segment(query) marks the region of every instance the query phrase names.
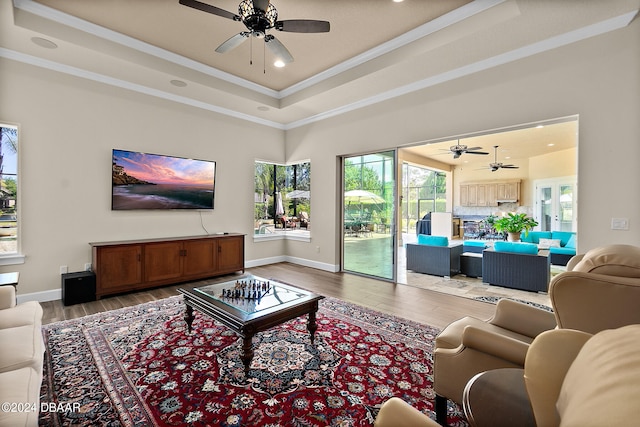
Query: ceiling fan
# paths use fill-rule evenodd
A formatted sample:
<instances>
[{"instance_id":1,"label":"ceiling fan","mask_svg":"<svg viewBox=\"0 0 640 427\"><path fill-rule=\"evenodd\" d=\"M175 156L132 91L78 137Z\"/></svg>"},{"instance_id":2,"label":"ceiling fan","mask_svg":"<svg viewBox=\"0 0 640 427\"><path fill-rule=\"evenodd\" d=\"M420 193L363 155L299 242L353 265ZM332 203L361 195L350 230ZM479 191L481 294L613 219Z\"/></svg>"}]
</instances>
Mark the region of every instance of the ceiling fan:
<instances>
[{"instance_id":1,"label":"ceiling fan","mask_svg":"<svg viewBox=\"0 0 640 427\"><path fill-rule=\"evenodd\" d=\"M481 147L469 147L466 145L461 145L458 140L458 144L450 147L448 151L453 153L453 158L456 159L460 157L463 153L482 155L486 155L490 154L487 152L477 151L484 149Z\"/></svg>"},{"instance_id":2,"label":"ceiling fan","mask_svg":"<svg viewBox=\"0 0 640 427\"><path fill-rule=\"evenodd\" d=\"M500 162L497 162L497 151L498 147L497 145L493 147L495 148L494 162L489 164L489 170L490 168L492 172L494 172L501 168L513 169L517 169L520 167L510 164L504 164Z\"/></svg>"},{"instance_id":3,"label":"ceiling fan","mask_svg":"<svg viewBox=\"0 0 640 427\"><path fill-rule=\"evenodd\" d=\"M243 23L248 31L243 31L231 37L216 48L216 52L223 53L230 51L252 36L264 40L265 44L276 57L286 64L294 61L293 57L284 45L272 34L266 34L269 29L286 32L307 33L321 33L330 31L330 23L326 21L300 19L277 21L278 14L274 5L268 0L242 0L238 7L238 14L195 0L179 0L180 4L202 11Z\"/></svg>"}]
</instances>

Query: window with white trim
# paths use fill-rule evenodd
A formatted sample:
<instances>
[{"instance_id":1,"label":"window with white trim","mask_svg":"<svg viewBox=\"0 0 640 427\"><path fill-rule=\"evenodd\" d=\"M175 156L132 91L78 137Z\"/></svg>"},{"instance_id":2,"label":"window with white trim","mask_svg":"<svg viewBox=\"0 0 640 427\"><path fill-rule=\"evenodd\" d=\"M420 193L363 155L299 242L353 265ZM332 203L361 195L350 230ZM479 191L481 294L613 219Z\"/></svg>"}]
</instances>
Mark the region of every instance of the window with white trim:
<instances>
[{"instance_id":1,"label":"window with white trim","mask_svg":"<svg viewBox=\"0 0 640 427\"><path fill-rule=\"evenodd\" d=\"M254 215L254 237L263 238L279 236L306 239L310 237L311 220L310 189L310 162L304 162L285 165L256 161L255 166Z\"/></svg>"},{"instance_id":2,"label":"window with white trim","mask_svg":"<svg viewBox=\"0 0 640 427\"><path fill-rule=\"evenodd\" d=\"M16 126L5 124L0 122L0 257L6 257L18 254L18 218L17 214L19 206L17 205L18 183L18 130Z\"/></svg>"}]
</instances>

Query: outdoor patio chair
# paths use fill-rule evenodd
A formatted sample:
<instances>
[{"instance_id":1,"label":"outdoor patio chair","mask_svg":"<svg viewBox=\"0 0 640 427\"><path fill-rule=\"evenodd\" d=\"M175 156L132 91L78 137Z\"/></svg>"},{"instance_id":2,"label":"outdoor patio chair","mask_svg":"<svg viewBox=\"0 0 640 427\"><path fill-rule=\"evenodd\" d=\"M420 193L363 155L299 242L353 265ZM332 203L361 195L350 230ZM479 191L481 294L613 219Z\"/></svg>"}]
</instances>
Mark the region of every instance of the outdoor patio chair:
<instances>
[{"instance_id":1,"label":"outdoor patio chair","mask_svg":"<svg viewBox=\"0 0 640 427\"><path fill-rule=\"evenodd\" d=\"M307 212L305 211L301 211L299 215L300 227L303 228L309 229L310 228L309 221L309 217Z\"/></svg>"},{"instance_id":2,"label":"outdoor patio chair","mask_svg":"<svg viewBox=\"0 0 640 427\"><path fill-rule=\"evenodd\" d=\"M407 256L406 268L415 272L440 276L454 276L460 272L460 256L463 250L462 244L453 245L449 245L448 239L443 236L438 236L418 235L418 244L412 244L408 243L406 246L406 258Z\"/></svg>"},{"instance_id":3,"label":"outdoor patio chair","mask_svg":"<svg viewBox=\"0 0 640 427\"><path fill-rule=\"evenodd\" d=\"M537 245L530 243L497 241L492 249L483 250L482 273L483 282L503 287L538 292L547 292L550 279L550 261L548 256L538 254Z\"/></svg>"}]
</instances>

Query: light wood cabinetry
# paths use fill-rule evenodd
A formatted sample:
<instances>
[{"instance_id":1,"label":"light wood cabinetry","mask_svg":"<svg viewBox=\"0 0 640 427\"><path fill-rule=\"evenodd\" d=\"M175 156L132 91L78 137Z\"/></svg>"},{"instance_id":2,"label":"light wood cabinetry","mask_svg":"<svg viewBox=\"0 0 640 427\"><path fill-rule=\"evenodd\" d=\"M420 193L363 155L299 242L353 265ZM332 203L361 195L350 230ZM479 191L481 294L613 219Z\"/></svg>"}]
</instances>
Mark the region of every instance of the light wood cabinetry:
<instances>
[{"instance_id":1,"label":"light wood cabinetry","mask_svg":"<svg viewBox=\"0 0 640 427\"><path fill-rule=\"evenodd\" d=\"M519 186L520 188L519 182L506 182L497 184L497 201L515 201L519 200Z\"/></svg>"},{"instance_id":2,"label":"light wood cabinetry","mask_svg":"<svg viewBox=\"0 0 640 427\"><path fill-rule=\"evenodd\" d=\"M518 202L520 199L520 180L514 181L475 182L464 183L460 184L460 205L472 207L481 206L497 206L499 202Z\"/></svg>"},{"instance_id":3,"label":"light wood cabinetry","mask_svg":"<svg viewBox=\"0 0 640 427\"><path fill-rule=\"evenodd\" d=\"M469 185L463 184L461 184L459 188L460 188L460 202L461 206L469 206Z\"/></svg>"},{"instance_id":4,"label":"light wood cabinetry","mask_svg":"<svg viewBox=\"0 0 640 427\"><path fill-rule=\"evenodd\" d=\"M188 237L172 239L155 239L131 241L92 243L93 266L96 276L96 296L99 298L105 295L130 291L216 276L244 270L244 234L227 234L222 235L199 237Z\"/></svg>"}]
</instances>

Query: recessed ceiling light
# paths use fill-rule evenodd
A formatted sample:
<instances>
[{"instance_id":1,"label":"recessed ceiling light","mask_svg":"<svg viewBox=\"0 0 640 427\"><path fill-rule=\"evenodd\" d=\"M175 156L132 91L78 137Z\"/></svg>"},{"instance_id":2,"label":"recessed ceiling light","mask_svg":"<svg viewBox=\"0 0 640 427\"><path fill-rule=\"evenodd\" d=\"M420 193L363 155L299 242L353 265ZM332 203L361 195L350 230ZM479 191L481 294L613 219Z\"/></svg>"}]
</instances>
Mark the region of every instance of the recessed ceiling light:
<instances>
[{"instance_id":1,"label":"recessed ceiling light","mask_svg":"<svg viewBox=\"0 0 640 427\"><path fill-rule=\"evenodd\" d=\"M285 66L286 64L281 60L277 60L274 62L274 66L278 68L281 68Z\"/></svg>"},{"instance_id":2,"label":"recessed ceiling light","mask_svg":"<svg viewBox=\"0 0 640 427\"><path fill-rule=\"evenodd\" d=\"M170 81L171 84L177 87L183 87L187 86L187 83L181 80L179 80L175 79Z\"/></svg>"},{"instance_id":3,"label":"recessed ceiling light","mask_svg":"<svg viewBox=\"0 0 640 427\"><path fill-rule=\"evenodd\" d=\"M537 125L536 128L539 129L544 127L544 125Z\"/></svg>"},{"instance_id":4,"label":"recessed ceiling light","mask_svg":"<svg viewBox=\"0 0 640 427\"><path fill-rule=\"evenodd\" d=\"M546 145L549 147L551 147L555 145L554 143L550 143Z\"/></svg>"},{"instance_id":5,"label":"recessed ceiling light","mask_svg":"<svg viewBox=\"0 0 640 427\"><path fill-rule=\"evenodd\" d=\"M55 43L47 39L39 37L32 37L31 40L33 43L41 47L49 49L54 49L58 47L59 46Z\"/></svg>"},{"instance_id":6,"label":"recessed ceiling light","mask_svg":"<svg viewBox=\"0 0 640 427\"><path fill-rule=\"evenodd\" d=\"M405 1L403 0L393 0L393 2L398 3Z\"/></svg>"}]
</instances>

